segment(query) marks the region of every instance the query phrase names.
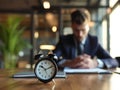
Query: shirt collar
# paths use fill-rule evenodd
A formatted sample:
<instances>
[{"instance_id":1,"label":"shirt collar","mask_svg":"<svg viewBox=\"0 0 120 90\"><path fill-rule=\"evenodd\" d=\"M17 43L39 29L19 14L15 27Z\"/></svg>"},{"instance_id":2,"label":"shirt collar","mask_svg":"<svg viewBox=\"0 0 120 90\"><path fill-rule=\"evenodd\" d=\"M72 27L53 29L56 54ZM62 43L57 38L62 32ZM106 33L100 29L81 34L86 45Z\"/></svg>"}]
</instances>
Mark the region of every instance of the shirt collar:
<instances>
[{"instance_id":1,"label":"shirt collar","mask_svg":"<svg viewBox=\"0 0 120 90\"><path fill-rule=\"evenodd\" d=\"M84 45L87 37L86 37L80 42Z\"/></svg>"},{"instance_id":2,"label":"shirt collar","mask_svg":"<svg viewBox=\"0 0 120 90\"><path fill-rule=\"evenodd\" d=\"M85 45L85 44L87 37L85 37L81 42L81 44ZM76 45L77 41L74 37L74 39Z\"/></svg>"}]
</instances>

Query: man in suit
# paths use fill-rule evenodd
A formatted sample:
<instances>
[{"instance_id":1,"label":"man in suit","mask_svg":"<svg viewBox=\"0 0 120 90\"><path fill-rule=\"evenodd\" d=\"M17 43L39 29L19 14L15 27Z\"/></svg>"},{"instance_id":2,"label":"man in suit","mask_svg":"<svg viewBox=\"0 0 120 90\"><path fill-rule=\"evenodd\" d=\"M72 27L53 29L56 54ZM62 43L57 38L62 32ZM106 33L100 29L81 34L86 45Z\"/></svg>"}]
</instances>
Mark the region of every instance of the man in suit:
<instances>
[{"instance_id":1,"label":"man in suit","mask_svg":"<svg viewBox=\"0 0 120 90\"><path fill-rule=\"evenodd\" d=\"M110 56L108 52L104 50L98 42L98 40L96 36L93 36L89 34L89 28L90 16L89 12L85 9L75 10L71 15L71 25L73 32L73 34L64 36L61 36L59 42L57 43L56 48L53 52L59 57L62 56L63 58L63 59L58 61L58 66L64 68L64 67L77 68L113 68L118 66L118 62Z\"/></svg>"}]
</instances>

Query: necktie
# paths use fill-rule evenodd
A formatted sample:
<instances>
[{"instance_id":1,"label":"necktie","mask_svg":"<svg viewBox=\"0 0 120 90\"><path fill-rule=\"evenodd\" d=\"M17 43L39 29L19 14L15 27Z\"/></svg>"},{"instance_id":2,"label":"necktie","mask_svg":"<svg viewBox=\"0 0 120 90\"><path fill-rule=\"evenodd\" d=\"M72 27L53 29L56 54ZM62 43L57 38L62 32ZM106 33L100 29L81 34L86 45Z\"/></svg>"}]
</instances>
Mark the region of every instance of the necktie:
<instances>
[{"instance_id":1,"label":"necktie","mask_svg":"<svg viewBox=\"0 0 120 90\"><path fill-rule=\"evenodd\" d=\"M78 43L77 46L77 55L81 55L82 53L81 43Z\"/></svg>"}]
</instances>

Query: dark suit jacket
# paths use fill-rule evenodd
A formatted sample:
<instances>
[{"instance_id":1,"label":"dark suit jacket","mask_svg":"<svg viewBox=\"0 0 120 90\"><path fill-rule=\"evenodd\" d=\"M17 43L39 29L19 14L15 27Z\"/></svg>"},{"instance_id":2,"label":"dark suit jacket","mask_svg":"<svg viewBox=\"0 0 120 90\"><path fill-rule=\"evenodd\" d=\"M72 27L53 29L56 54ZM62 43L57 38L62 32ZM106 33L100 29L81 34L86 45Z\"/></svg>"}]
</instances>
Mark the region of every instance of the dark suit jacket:
<instances>
[{"instance_id":1,"label":"dark suit jacket","mask_svg":"<svg viewBox=\"0 0 120 90\"><path fill-rule=\"evenodd\" d=\"M98 41L97 37L89 35L88 36L85 43L84 49L84 53L85 53L91 56L92 57L97 56L97 58L101 59L103 62L105 66L105 68L111 68L116 67L118 66L118 62L110 56L108 52L104 50L98 42ZM59 57L61 56L65 59L72 59L76 57L75 55L76 49L74 38L74 36L72 35L68 35L66 36L61 36L59 41L57 45L56 44L56 48L53 52Z\"/></svg>"}]
</instances>

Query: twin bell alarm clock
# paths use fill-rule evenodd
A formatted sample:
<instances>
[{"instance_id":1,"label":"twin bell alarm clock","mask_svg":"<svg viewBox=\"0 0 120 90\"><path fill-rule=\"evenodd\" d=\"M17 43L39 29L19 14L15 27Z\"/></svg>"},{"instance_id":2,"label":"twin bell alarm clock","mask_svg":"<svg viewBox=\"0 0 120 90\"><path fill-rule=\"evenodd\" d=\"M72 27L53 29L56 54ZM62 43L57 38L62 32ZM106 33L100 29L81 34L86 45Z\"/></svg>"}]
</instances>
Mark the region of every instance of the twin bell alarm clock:
<instances>
[{"instance_id":1,"label":"twin bell alarm clock","mask_svg":"<svg viewBox=\"0 0 120 90\"><path fill-rule=\"evenodd\" d=\"M36 56L35 54L35 60L37 60L36 64L35 65L34 72L37 78L41 81L45 83L49 82L56 76L58 69L58 67L56 63L58 59L58 57L57 56L53 54L49 54L45 56L46 55L41 54L37 54Z\"/></svg>"}]
</instances>

